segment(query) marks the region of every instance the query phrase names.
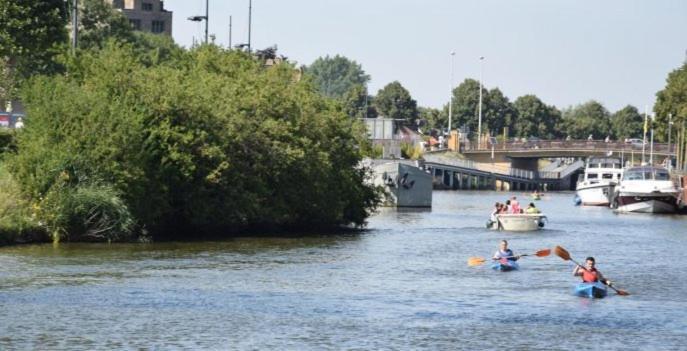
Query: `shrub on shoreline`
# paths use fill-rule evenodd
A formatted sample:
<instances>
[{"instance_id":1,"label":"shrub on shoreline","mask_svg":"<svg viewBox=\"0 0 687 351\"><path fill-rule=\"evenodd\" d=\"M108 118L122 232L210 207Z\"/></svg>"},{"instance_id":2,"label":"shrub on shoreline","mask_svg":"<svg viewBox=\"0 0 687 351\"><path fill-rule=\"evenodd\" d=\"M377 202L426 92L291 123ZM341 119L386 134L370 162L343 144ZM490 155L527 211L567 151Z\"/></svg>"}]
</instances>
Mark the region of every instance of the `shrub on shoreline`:
<instances>
[{"instance_id":1,"label":"shrub on shoreline","mask_svg":"<svg viewBox=\"0 0 687 351\"><path fill-rule=\"evenodd\" d=\"M30 118L17 140L19 151L10 161L11 170L30 201L41 204L40 220L62 239L75 239L66 234L93 233L94 228L80 217L89 215L88 207L71 206L76 197L93 207L97 202L110 221L112 215L121 217L113 221L122 233L111 232L100 239L125 240L128 230L147 231L157 238L192 238L207 233L230 232L236 228L257 226L281 228L362 225L379 202L378 189L364 182L370 171L359 166L365 137L363 126L342 113L334 102L320 96L308 82L299 80L295 67L286 63L267 68L259 61L242 52L229 51L210 45L188 51L175 61L153 66L137 58L135 51L127 45L111 44L99 51L85 52L65 64L68 74L64 76L34 77L22 92Z\"/></svg>"}]
</instances>

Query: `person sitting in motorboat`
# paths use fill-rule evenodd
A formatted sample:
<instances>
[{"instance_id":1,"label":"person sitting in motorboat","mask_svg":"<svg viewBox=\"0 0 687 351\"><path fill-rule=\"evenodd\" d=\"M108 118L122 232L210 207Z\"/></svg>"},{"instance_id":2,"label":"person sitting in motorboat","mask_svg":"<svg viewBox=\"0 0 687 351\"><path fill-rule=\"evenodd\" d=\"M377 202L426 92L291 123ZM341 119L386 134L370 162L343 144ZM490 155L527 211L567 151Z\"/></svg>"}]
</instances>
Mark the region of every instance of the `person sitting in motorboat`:
<instances>
[{"instance_id":1,"label":"person sitting in motorboat","mask_svg":"<svg viewBox=\"0 0 687 351\"><path fill-rule=\"evenodd\" d=\"M504 214L511 213L512 213L512 209L510 200L506 200L504 205L502 207L502 212L500 213L506 213Z\"/></svg>"},{"instance_id":2,"label":"person sitting in motorboat","mask_svg":"<svg viewBox=\"0 0 687 351\"><path fill-rule=\"evenodd\" d=\"M492 258L493 260L497 260L506 259L510 261L516 261L522 256L518 255L515 255L512 250L508 248L508 242L505 240L501 240L499 249L495 252L493 257Z\"/></svg>"},{"instance_id":3,"label":"person sitting in motorboat","mask_svg":"<svg viewBox=\"0 0 687 351\"><path fill-rule=\"evenodd\" d=\"M542 212L537 208L535 207L534 203L531 202L525 211L526 214L538 214Z\"/></svg>"},{"instance_id":4,"label":"person sitting in motorboat","mask_svg":"<svg viewBox=\"0 0 687 351\"><path fill-rule=\"evenodd\" d=\"M497 202L496 201L495 206L490 216L490 220L493 222L496 222L496 215L500 213L501 213L501 203Z\"/></svg>"},{"instance_id":5,"label":"person sitting in motorboat","mask_svg":"<svg viewBox=\"0 0 687 351\"><path fill-rule=\"evenodd\" d=\"M516 196L513 196L510 201L511 209L512 213L517 214L521 213L521 209L517 200Z\"/></svg>"},{"instance_id":6,"label":"person sitting in motorboat","mask_svg":"<svg viewBox=\"0 0 687 351\"><path fill-rule=\"evenodd\" d=\"M582 281L585 283L601 282L607 285L611 286L611 281L604 278L600 271L595 268L595 261L594 257L587 257L585 261L585 267L579 266L581 265L576 265L573 271L573 276L578 276L582 277Z\"/></svg>"}]
</instances>

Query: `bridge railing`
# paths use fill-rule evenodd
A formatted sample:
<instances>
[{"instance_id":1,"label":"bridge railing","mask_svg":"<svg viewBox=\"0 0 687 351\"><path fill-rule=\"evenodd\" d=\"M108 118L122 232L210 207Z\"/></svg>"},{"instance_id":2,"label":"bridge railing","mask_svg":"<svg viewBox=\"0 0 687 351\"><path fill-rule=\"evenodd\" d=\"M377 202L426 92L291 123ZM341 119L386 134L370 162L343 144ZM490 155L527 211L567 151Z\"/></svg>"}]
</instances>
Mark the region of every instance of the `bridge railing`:
<instances>
[{"instance_id":1,"label":"bridge railing","mask_svg":"<svg viewBox=\"0 0 687 351\"><path fill-rule=\"evenodd\" d=\"M534 179L534 172L532 171L521 169L514 168L510 168L510 174L508 175L518 178L530 179Z\"/></svg>"},{"instance_id":2,"label":"bridge railing","mask_svg":"<svg viewBox=\"0 0 687 351\"><path fill-rule=\"evenodd\" d=\"M498 174L507 175L518 178L529 179L534 179L534 172L527 170L508 167L500 167L483 163L479 163L469 160L465 160L433 154L426 154L424 157L426 162L438 163L449 166L453 166L468 169Z\"/></svg>"},{"instance_id":3,"label":"bridge railing","mask_svg":"<svg viewBox=\"0 0 687 351\"><path fill-rule=\"evenodd\" d=\"M539 174L539 178L546 179L560 179L560 172L546 171L540 171Z\"/></svg>"},{"instance_id":4,"label":"bridge railing","mask_svg":"<svg viewBox=\"0 0 687 351\"><path fill-rule=\"evenodd\" d=\"M493 145L494 151L527 151L540 149L549 150L559 150L563 149L570 150L604 150L609 151L642 152L642 143L632 143L620 141L588 140L510 140L504 143L497 143ZM478 147L477 143L471 142L461 144L463 150L468 151L492 151L492 145L487 143L482 143L481 147ZM674 153L676 148L674 143L670 145L670 151L667 143L654 143L653 150L656 153ZM647 154L651 149L651 145L647 143L644 147Z\"/></svg>"}]
</instances>

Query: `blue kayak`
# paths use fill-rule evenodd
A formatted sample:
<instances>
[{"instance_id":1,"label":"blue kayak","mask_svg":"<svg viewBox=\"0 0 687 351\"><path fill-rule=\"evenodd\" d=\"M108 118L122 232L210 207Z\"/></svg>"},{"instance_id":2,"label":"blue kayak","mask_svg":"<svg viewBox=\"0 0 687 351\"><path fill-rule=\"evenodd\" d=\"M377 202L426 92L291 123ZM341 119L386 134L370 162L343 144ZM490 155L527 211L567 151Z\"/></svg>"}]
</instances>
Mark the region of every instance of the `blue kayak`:
<instances>
[{"instance_id":1,"label":"blue kayak","mask_svg":"<svg viewBox=\"0 0 687 351\"><path fill-rule=\"evenodd\" d=\"M600 282L596 282L594 283L580 283L576 285L574 291L575 295L583 297L592 298L604 298L607 294L607 286Z\"/></svg>"},{"instance_id":2,"label":"blue kayak","mask_svg":"<svg viewBox=\"0 0 687 351\"><path fill-rule=\"evenodd\" d=\"M492 269L499 271L510 271L519 269L519 265L516 261L506 260L507 259L503 259L499 261L498 261L493 264L492 265Z\"/></svg>"}]
</instances>

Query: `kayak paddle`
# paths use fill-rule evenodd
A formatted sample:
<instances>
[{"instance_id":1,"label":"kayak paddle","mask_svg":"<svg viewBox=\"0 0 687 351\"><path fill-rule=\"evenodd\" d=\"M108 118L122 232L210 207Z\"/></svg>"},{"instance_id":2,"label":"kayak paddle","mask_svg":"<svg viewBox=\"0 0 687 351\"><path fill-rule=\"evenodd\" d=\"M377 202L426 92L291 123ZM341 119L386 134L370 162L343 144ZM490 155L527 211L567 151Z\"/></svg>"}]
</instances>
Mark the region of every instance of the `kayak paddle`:
<instances>
[{"instance_id":1,"label":"kayak paddle","mask_svg":"<svg viewBox=\"0 0 687 351\"><path fill-rule=\"evenodd\" d=\"M574 263L578 266L585 270L588 270L583 266L581 265L577 262L570 256L569 252L560 246L556 246L554 250L556 255L563 259L563 260L570 261ZM608 284L605 280L601 282L606 285L615 291L616 291L617 294L622 296L626 296L631 295L626 291L615 288L612 284Z\"/></svg>"},{"instance_id":2,"label":"kayak paddle","mask_svg":"<svg viewBox=\"0 0 687 351\"><path fill-rule=\"evenodd\" d=\"M519 256L523 257L526 256L530 256L545 257L550 255L551 251L550 249L543 249L531 254L523 254ZM486 262L486 259L482 257L470 257L468 260L468 265L471 266L475 266L483 264ZM506 257L501 257L504 258L512 258L516 256L508 256Z\"/></svg>"}]
</instances>

